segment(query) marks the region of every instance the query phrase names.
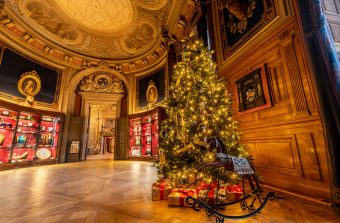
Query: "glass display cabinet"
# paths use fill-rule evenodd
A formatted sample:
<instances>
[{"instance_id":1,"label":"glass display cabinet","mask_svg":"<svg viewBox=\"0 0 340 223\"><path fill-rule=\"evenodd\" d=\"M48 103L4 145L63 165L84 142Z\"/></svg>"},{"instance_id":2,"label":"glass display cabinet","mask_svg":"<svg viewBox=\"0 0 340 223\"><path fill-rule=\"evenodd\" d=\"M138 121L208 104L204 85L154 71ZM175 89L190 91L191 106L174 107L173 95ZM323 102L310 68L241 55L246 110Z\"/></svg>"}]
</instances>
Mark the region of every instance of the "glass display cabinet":
<instances>
[{"instance_id":1,"label":"glass display cabinet","mask_svg":"<svg viewBox=\"0 0 340 223\"><path fill-rule=\"evenodd\" d=\"M63 114L45 115L36 110L34 112L28 111L22 111L19 109L9 109L6 107L0 107L0 164L17 164L23 162L28 162L46 160L56 161L58 152L58 144L60 136L59 130L60 131L63 118Z\"/></svg>"},{"instance_id":2,"label":"glass display cabinet","mask_svg":"<svg viewBox=\"0 0 340 223\"><path fill-rule=\"evenodd\" d=\"M160 123L164 116L164 110L160 106L156 108L146 112L130 115L129 116L129 142L130 144L128 154L128 159L158 159L159 153L159 137Z\"/></svg>"},{"instance_id":3,"label":"glass display cabinet","mask_svg":"<svg viewBox=\"0 0 340 223\"><path fill-rule=\"evenodd\" d=\"M19 112L2 108L0 106L0 164L5 163L9 163L10 161L11 151L14 140L15 130L17 124L17 120Z\"/></svg>"},{"instance_id":4,"label":"glass display cabinet","mask_svg":"<svg viewBox=\"0 0 340 223\"><path fill-rule=\"evenodd\" d=\"M42 160L47 159L56 159L57 157L57 152L60 126L61 124L61 118L59 117L46 116L42 116L41 121L39 134L38 141L38 146L36 154L38 159Z\"/></svg>"},{"instance_id":5,"label":"glass display cabinet","mask_svg":"<svg viewBox=\"0 0 340 223\"><path fill-rule=\"evenodd\" d=\"M15 140L11 158L11 163L19 162L24 161L33 161L34 159L36 144L40 121L40 117L38 114L34 114L25 112L19 112L19 116L15 133Z\"/></svg>"}]
</instances>

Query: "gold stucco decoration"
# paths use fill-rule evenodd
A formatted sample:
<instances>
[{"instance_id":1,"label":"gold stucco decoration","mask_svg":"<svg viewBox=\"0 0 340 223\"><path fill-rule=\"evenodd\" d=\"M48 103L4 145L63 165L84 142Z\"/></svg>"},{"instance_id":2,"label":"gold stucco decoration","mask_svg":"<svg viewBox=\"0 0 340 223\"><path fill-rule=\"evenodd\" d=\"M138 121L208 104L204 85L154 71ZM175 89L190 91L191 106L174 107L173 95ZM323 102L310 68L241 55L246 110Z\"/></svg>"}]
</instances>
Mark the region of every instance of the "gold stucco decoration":
<instances>
[{"instance_id":1,"label":"gold stucco decoration","mask_svg":"<svg viewBox=\"0 0 340 223\"><path fill-rule=\"evenodd\" d=\"M148 103L148 107L152 105L157 102L158 96L158 92L157 88L155 84L152 80L150 80L146 93L146 98Z\"/></svg>"},{"instance_id":2,"label":"gold stucco decoration","mask_svg":"<svg viewBox=\"0 0 340 223\"><path fill-rule=\"evenodd\" d=\"M95 73L87 76L83 78L80 82L78 86L78 92L87 92L106 93L111 93L122 94L126 92L125 87L122 81L117 77L108 73L98 72L100 73Z\"/></svg>"},{"instance_id":3,"label":"gold stucco decoration","mask_svg":"<svg viewBox=\"0 0 340 223\"><path fill-rule=\"evenodd\" d=\"M57 4L71 19L75 21L80 25L86 28L91 29L98 32L107 33L117 32L127 28L132 21L133 13L132 3L128 0L62 0L54 0Z\"/></svg>"},{"instance_id":4,"label":"gold stucco decoration","mask_svg":"<svg viewBox=\"0 0 340 223\"><path fill-rule=\"evenodd\" d=\"M19 80L18 81L18 88L19 92L25 96L26 96L26 102L30 105L32 105L34 100L34 96L38 94L40 92L41 86L41 81L39 76L36 71L33 70L33 71L26 72L21 75Z\"/></svg>"}]
</instances>

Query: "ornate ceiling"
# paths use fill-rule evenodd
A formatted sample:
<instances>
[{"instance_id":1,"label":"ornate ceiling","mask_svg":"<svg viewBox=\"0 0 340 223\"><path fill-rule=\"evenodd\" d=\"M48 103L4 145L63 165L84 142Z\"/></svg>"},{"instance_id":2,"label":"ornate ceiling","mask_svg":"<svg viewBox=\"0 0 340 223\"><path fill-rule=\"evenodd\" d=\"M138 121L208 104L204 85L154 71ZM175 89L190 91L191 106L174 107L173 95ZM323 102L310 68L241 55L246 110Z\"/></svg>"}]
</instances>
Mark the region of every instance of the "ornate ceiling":
<instances>
[{"instance_id":1,"label":"ornate ceiling","mask_svg":"<svg viewBox=\"0 0 340 223\"><path fill-rule=\"evenodd\" d=\"M71 1L67 0L54 0L56 4L59 8L56 10L63 12L77 23L82 26L84 30L88 29L94 33L102 32L105 33L115 33L121 31L128 28L131 23L134 14L131 2L124 0L109 1L91 0L75 0ZM36 9L30 10L31 13Z\"/></svg>"},{"instance_id":2,"label":"ornate ceiling","mask_svg":"<svg viewBox=\"0 0 340 223\"><path fill-rule=\"evenodd\" d=\"M0 12L0 19L1 31L7 37L14 38L31 50L39 51L48 57L79 67L97 65L104 62L118 70L133 70L153 64L162 59L166 50L166 45L162 37L165 26L168 33L174 34L183 30L179 29L177 25L182 15L186 18L191 19L198 4L196 0L183 1L179 0L6 0L3 8Z\"/></svg>"}]
</instances>

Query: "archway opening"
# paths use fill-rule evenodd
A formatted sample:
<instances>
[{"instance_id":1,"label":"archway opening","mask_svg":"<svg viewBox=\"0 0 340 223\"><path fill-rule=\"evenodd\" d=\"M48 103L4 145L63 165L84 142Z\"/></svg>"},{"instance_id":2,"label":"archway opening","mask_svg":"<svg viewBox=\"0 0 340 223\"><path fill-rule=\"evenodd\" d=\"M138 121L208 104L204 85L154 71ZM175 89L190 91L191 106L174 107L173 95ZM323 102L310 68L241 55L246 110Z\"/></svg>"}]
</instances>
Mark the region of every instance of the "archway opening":
<instances>
[{"instance_id":1,"label":"archway opening","mask_svg":"<svg viewBox=\"0 0 340 223\"><path fill-rule=\"evenodd\" d=\"M83 151L81 159L114 159L115 155L117 138L116 139L117 127L117 122L121 115L122 101L126 100L126 95L127 91L123 81L113 74L106 72L94 72L82 78L77 86L76 91L81 97L81 114L84 118ZM122 111L126 110L125 106Z\"/></svg>"}]
</instances>

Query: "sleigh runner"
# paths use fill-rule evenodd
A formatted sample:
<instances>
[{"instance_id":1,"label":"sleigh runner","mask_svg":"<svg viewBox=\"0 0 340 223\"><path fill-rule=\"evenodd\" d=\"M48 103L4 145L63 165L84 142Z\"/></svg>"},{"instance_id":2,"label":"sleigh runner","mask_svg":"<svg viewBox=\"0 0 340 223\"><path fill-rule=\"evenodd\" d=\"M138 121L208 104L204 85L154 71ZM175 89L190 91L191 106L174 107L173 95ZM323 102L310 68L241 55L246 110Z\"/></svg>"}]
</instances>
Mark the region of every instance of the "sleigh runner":
<instances>
[{"instance_id":1,"label":"sleigh runner","mask_svg":"<svg viewBox=\"0 0 340 223\"><path fill-rule=\"evenodd\" d=\"M273 200L275 196L273 192L268 192L265 196L262 190L257 176L253 167L247 159L242 157L234 157L227 154L227 150L222 141L216 138L212 138L210 141L209 148L217 148L216 158L214 162L206 163L202 164L197 170L203 170L207 168L217 168L216 174L212 178L218 182L216 194L219 194L218 191L220 187L219 183L220 175L224 171L231 171L240 176L242 185L242 193L241 198L228 202L218 202L218 195L215 203L209 203L207 195L205 198L195 198L189 195L186 199L186 203L193 206L192 207L195 211L199 211L202 208L204 208L208 216L216 216L216 223L222 223L226 219L242 219L251 217L261 212L269 200ZM228 211L227 206L239 204L244 214L238 215L223 214ZM258 207L255 206L258 202Z\"/></svg>"}]
</instances>

